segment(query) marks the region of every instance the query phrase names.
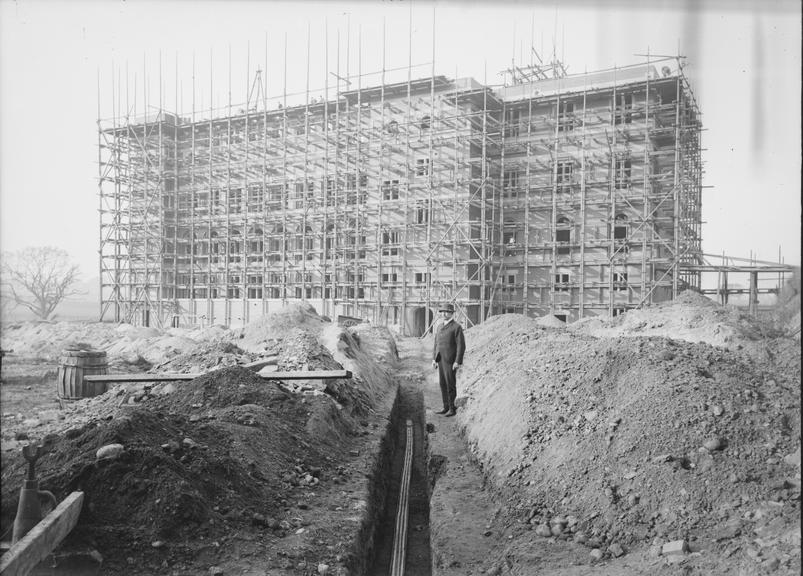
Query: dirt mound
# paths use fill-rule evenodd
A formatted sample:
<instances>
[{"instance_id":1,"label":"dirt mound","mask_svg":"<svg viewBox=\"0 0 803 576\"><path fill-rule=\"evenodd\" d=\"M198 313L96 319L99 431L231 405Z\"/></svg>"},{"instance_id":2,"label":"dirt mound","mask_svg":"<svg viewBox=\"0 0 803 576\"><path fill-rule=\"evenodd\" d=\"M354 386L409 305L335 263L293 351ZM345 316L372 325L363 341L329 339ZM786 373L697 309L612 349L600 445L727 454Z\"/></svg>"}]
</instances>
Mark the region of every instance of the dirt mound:
<instances>
[{"instance_id":1,"label":"dirt mound","mask_svg":"<svg viewBox=\"0 0 803 576\"><path fill-rule=\"evenodd\" d=\"M701 342L733 349L741 347L753 348L757 343L760 347L764 339L780 336L781 332L764 322L735 307L729 306L723 307L706 297L693 291L684 291L676 300L632 310L615 317L588 317L568 326L572 332L600 337L658 336L697 343Z\"/></svg>"},{"instance_id":2,"label":"dirt mound","mask_svg":"<svg viewBox=\"0 0 803 576\"><path fill-rule=\"evenodd\" d=\"M266 380L247 369L240 367L231 367L210 372L191 381L174 385L170 391L164 391L155 399L150 407L153 410L190 414L248 404L270 406L277 402L283 402L291 396L289 392L284 391L276 381Z\"/></svg>"},{"instance_id":3,"label":"dirt mound","mask_svg":"<svg viewBox=\"0 0 803 576\"><path fill-rule=\"evenodd\" d=\"M357 426L347 410L339 409L328 395L292 394L275 381L266 380L245 369L236 367L218 370L191 381L178 384L134 407L118 410L114 416L96 420L56 438L49 453L36 464L42 488L53 491L60 500L73 490L84 490L86 499L81 519L71 538L73 542L91 542L110 558L136 557L164 540L223 538L234 530L251 530L255 520L279 538L299 527L286 505L290 490L297 486L314 485L327 475L335 476L337 455L343 451L342 441L355 434ZM26 468L19 454L5 454L3 470L3 530L14 517L18 488ZM108 444L122 444L123 452L115 459L97 460L96 451Z\"/></svg>"},{"instance_id":4,"label":"dirt mound","mask_svg":"<svg viewBox=\"0 0 803 576\"><path fill-rule=\"evenodd\" d=\"M599 546L615 542L626 547L684 538L725 554L737 536L769 538L777 549L800 562L800 525L799 516L800 469L791 456L800 448L799 351L786 350L787 364L758 363L746 353L662 338L595 338L583 333L547 330L523 316L502 315L468 331L465 371L459 393L467 398L460 415L475 454L502 491L508 494L512 512L531 526L547 525L558 516L565 519L560 537L575 537ZM682 313L704 318L710 309L706 304L691 311L687 300Z\"/></svg>"},{"instance_id":5,"label":"dirt mound","mask_svg":"<svg viewBox=\"0 0 803 576\"><path fill-rule=\"evenodd\" d=\"M5 350L13 350L16 357L25 358L37 358L58 363L64 349L77 346L106 351L110 364L159 364L181 354L190 353L201 343L229 340L233 337L232 332L218 326L204 329L174 328L164 331L155 328L139 327L126 324L117 324L94 322L25 322L3 326L1 346Z\"/></svg>"},{"instance_id":6,"label":"dirt mound","mask_svg":"<svg viewBox=\"0 0 803 576\"><path fill-rule=\"evenodd\" d=\"M89 344L96 349L104 349L103 344L110 344L119 336L118 325L80 322L48 322L33 321L3 325L2 330L2 349L7 350L12 350L16 356L21 357L40 358L46 360L58 360L63 350L72 344L81 343Z\"/></svg>"},{"instance_id":7,"label":"dirt mound","mask_svg":"<svg viewBox=\"0 0 803 576\"><path fill-rule=\"evenodd\" d=\"M252 352L259 353L265 350L271 350L277 342L283 339L289 330L300 331L317 334L329 323L318 315L314 307L305 302L290 302L278 311L261 317L242 328L240 332L241 338L238 344L243 348Z\"/></svg>"}]
</instances>

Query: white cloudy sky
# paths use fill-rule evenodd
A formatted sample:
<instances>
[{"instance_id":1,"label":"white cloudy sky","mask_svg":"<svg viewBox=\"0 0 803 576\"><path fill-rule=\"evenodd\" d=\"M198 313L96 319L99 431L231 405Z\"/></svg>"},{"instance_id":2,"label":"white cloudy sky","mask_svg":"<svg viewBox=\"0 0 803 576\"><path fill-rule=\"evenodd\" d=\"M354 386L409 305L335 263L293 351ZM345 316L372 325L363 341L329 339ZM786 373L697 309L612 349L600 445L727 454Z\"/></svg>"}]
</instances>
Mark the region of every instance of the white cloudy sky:
<instances>
[{"instance_id":1,"label":"white cloudy sky","mask_svg":"<svg viewBox=\"0 0 803 576\"><path fill-rule=\"evenodd\" d=\"M287 91L303 91L307 84L307 51L309 46L309 88L322 89L326 83L326 53L331 91L335 73L367 74L384 68L398 68L405 79L408 61L416 65L414 76L430 75L434 47L435 73L499 83L498 73L514 59L527 61L530 44L546 54L554 49L572 72L639 63L643 53L687 56L687 71L704 118L703 250L709 253L777 260L780 245L786 262L800 264L800 164L801 14L798 0L629 1L439 2L409 2L231 2L172 0L157 2L0 0L0 249L14 250L33 245L58 245L68 250L89 278L98 274L97 117L112 115L112 88L118 81L117 103L141 114L146 97L150 108L163 105L189 116L194 94L197 109L228 104L243 102L257 66L266 70L269 94L280 94L284 90L285 35L287 44ZM378 76L364 76L364 85L378 83Z\"/></svg>"}]
</instances>

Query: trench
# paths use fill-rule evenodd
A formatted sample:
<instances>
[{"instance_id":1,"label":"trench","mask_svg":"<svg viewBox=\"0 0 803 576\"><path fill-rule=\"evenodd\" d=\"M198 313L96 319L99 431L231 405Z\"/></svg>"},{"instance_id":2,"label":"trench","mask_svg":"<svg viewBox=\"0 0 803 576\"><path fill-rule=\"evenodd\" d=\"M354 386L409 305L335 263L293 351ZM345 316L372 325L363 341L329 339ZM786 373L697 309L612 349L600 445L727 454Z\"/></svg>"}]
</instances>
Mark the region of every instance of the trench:
<instances>
[{"instance_id":1,"label":"trench","mask_svg":"<svg viewBox=\"0 0 803 576\"><path fill-rule=\"evenodd\" d=\"M430 576L432 572L430 542L429 507L430 490L427 472L427 453L426 426L423 394L414 382L404 381L400 386L389 429L384 457L388 464L385 468L386 477L379 480L385 484L385 502L383 510L377 521L371 560L365 573L369 576L389 576L391 571L395 532L406 446L407 430L406 421L411 420L413 445L408 498L408 516L406 536L405 570L404 574L420 576Z\"/></svg>"}]
</instances>

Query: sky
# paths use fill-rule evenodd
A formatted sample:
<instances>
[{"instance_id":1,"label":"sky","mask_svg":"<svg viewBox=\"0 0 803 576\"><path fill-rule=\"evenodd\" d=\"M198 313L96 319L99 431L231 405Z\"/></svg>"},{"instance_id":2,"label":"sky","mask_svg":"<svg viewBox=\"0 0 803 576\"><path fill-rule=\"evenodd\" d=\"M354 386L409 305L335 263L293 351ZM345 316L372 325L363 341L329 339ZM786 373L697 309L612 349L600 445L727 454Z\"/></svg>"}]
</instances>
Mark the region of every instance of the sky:
<instances>
[{"instance_id":1,"label":"sky","mask_svg":"<svg viewBox=\"0 0 803 576\"><path fill-rule=\"evenodd\" d=\"M14 251L29 246L53 245L66 249L88 279L98 275L98 120L127 110L136 115L162 107L183 114L244 103L258 68L266 76L268 96L328 89L332 96L339 75L363 86L379 84L378 70L389 69L387 80L406 80L408 63L415 79L435 73L455 77L471 76L490 85L503 82L499 72L515 63L529 63L532 46L546 57L554 52L572 73L643 63L643 54L685 56L685 70L703 115L703 252L772 261L800 265L801 217L800 179L801 169L801 14L798 0L621 1L501 2L257 2L97 0L48 1L0 0L0 251Z\"/></svg>"}]
</instances>

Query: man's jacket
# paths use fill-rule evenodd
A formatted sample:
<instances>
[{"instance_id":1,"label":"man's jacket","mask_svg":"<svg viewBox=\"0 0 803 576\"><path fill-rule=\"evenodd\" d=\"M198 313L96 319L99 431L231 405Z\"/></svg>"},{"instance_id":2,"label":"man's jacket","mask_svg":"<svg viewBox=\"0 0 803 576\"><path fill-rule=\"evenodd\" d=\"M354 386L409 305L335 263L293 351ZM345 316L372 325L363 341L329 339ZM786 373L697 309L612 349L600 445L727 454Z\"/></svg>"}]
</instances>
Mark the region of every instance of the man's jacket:
<instances>
[{"instance_id":1,"label":"man's jacket","mask_svg":"<svg viewBox=\"0 0 803 576\"><path fill-rule=\"evenodd\" d=\"M455 362L462 366L465 349L465 342L462 327L455 321L453 320L446 324L442 324L437 331L434 339L433 360L437 362L442 360L450 365Z\"/></svg>"}]
</instances>

